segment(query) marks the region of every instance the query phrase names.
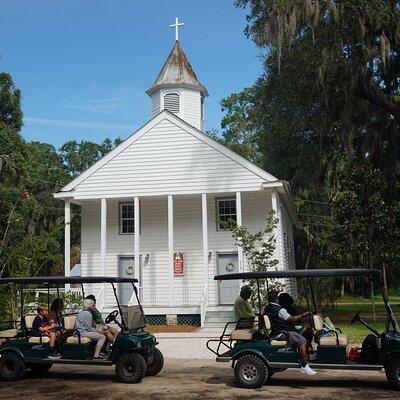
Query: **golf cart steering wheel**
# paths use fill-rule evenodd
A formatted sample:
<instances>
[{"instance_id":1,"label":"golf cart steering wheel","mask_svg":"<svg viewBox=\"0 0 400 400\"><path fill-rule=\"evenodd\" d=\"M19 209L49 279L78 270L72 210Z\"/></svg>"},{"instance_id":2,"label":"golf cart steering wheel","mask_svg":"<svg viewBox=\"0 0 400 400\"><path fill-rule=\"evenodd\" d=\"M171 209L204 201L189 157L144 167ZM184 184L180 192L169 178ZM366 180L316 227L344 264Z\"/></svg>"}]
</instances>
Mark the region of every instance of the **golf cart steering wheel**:
<instances>
[{"instance_id":1,"label":"golf cart steering wheel","mask_svg":"<svg viewBox=\"0 0 400 400\"><path fill-rule=\"evenodd\" d=\"M354 324L355 322L359 321L361 312L362 312L361 308L354 316L350 322L350 324Z\"/></svg>"},{"instance_id":2,"label":"golf cart steering wheel","mask_svg":"<svg viewBox=\"0 0 400 400\"><path fill-rule=\"evenodd\" d=\"M108 324L115 321L117 316L119 315L119 311L117 310L112 311L107 317L106 316L105 323Z\"/></svg>"}]
</instances>

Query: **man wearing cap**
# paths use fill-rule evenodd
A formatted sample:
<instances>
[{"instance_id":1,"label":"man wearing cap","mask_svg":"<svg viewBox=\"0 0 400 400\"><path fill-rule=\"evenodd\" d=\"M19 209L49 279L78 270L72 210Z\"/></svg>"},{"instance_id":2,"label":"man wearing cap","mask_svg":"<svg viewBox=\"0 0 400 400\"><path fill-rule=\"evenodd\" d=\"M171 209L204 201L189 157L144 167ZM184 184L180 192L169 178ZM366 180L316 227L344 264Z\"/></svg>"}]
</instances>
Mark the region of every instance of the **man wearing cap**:
<instances>
[{"instance_id":1,"label":"man wearing cap","mask_svg":"<svg viewBox=\"0 0 400 400\"><path fill-rule=\"evenodd\" d=\"M252 293L252 289L247 285L241 286L240 294L237 298L234 305L234 309L235 317L236 321L240 321L237 327L239 329L246 329L253 328L255 315L253 310L248 300L250 299Z\"/></svg>"},{"instance_id":2,"label":"man wearing cap","mask_svg":"<svg viewBox=\"0 0 400 400\"><path fill-rule=\"evenodd\" d=\"M295 324L309 316L309 312L298 315L291 316L285 308L278 304L278 293L272 289L268 294L268 304L264 310L264 314L268 316L271 324L271 337L277 340L286 340L289 346L298 347L298 353L300 364L300 372L307 375L315 375L316 372L307 364L307 339L295 330Z\"/></svg>"}]
</instances>

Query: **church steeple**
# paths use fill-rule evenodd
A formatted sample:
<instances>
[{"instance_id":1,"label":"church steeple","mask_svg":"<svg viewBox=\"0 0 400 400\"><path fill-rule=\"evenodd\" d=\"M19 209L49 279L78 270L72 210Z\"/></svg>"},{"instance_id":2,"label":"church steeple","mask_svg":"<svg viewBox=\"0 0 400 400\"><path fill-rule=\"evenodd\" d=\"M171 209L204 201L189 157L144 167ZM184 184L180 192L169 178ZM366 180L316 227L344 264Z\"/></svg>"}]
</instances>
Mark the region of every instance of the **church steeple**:
<instances>
[{"instance_id":1,"label":"church steeple","mask_svg":"<svg viewBox=\"0 0 400 400\"><path fill-rule=\"evenodd\" d=\"M199 129L204 131L203 107L204 103L204 99L208 94L207 90L199 81L193 69L178 40L176 40L172 49L155 81L146 92L151 97L152 103L152 116L158 114L161 110L166 109L176 114L187 122ZM171 26L178 27L180 25L176 19L176 24Z\"/></svg>"}]
</instances>

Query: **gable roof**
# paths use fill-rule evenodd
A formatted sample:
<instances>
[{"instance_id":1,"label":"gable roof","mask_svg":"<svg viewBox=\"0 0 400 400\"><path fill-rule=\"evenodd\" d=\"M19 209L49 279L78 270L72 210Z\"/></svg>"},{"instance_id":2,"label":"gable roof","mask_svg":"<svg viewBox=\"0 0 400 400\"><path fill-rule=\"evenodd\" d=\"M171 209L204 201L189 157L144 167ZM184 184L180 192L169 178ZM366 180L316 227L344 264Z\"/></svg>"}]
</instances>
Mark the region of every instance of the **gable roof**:
<instances>
[{"instance_id":1,"label":"gable roof","mask_svg":"<svg viewBox=\"0 0 400 400\"><path fill-rule=\"evenodd\" d=\"M63 197L75 188L108 162L147 133L152 128L160 122L165 119L170 121L201 141L235 162L253 173L267 182L282 182L275 177L231 150L219 143L218 142L167 110L163 110L154 117L106 155L60 190L59 194L55 194L55 197Z\"/></svg>"},{"instance_id":2,"label":"gable roof","mask_svg":"<svg viewBox=\"0 0 400 400\"><path fill-rule=\"evenodd\" d=\"M185 86L198 89L202 92L204 96L208 96L208 93L206 89L199 81L190 63L179 42L180 41L176 41L155 81L150 88L146 91L149 95L160 87L173 86Z\"/></svg>"}]
</instances>

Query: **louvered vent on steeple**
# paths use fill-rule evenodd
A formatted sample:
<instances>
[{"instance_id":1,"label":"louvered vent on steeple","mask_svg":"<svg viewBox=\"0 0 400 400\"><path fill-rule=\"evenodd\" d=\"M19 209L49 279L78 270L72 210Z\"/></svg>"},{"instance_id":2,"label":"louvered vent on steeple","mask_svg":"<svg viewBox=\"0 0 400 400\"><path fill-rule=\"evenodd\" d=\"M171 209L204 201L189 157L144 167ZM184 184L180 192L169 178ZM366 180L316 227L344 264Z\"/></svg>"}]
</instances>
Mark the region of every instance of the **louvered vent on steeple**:
<instances>
[{"instance_id":1,"label":"louvered vent on steeple","mask_svg":"<svg viewBox=\"0 0 400 400\"><path fill-rule=\"evenodd\" d=\"M164 109L165 109L173 113L177 114L180 112L179 95L176 93L166 93L164 97Z\"/></svg>"}]
</instances>

